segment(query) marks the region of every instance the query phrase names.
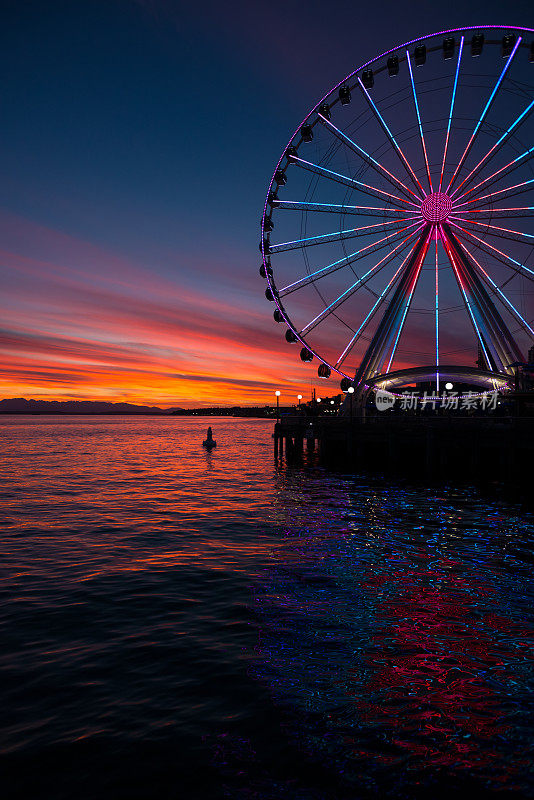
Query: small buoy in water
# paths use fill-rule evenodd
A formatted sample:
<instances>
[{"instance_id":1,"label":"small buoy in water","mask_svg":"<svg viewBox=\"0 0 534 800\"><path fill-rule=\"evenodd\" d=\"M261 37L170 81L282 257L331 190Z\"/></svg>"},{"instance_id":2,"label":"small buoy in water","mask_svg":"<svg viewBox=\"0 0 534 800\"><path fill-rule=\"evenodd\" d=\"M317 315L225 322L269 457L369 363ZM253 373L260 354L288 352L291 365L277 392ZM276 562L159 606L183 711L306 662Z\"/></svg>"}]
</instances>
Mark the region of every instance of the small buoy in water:
<instances>
[{"instance_id":1,"label":"small buoy in water","mask_svg":"<svg viewBox=\"0 0 534 800\"><path fill-rule=\"evenodd\" d=\"M209 426L207 432L207 436L206 440L203 441L203 447L208 448L206 449L210 450L215 447L216 447L216 442L213 438L213 434L212 431L211 426Z\"/></svg>"}]
</instances>

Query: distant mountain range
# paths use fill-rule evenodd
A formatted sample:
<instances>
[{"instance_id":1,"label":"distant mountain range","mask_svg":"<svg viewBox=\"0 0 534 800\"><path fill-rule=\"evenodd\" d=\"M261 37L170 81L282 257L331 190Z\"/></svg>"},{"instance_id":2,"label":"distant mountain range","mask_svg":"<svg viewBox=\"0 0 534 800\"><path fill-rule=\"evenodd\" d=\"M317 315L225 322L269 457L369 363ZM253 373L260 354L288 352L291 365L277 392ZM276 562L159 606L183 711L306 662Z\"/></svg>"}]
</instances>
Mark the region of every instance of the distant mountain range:
<instances>
[{"instance_id":1,"label":"distant mountain range","mask_svg":"<svg viewBox=\"0 0 534 800\"><path fill-rule=\"evenodd\" d=\"M169 414L177 409L162 409L158 407L143 406L126 403L116 403L101 401L50 401L18 398L0 400L0 414L65 414L69 415L82 414L106 414L125 415L130 414L163 415Z\"/></svg>"},{"instance_id":2,"label":"distant mountain range","mask_svg":"<svg viewBox=\"0 0 534 800\"><path fill-rule=\"evenodd\" d=\"M18 398L0 399L0 414L52 415L56 414L71 415L150 415L213 416L248 417L274 417L275 407L217 407L186 409L179 407L175 407L164 409L158 407L100 401L71 400L67 401L53 401ZM294 406L286 407L280 407L280 411L291 412Z\"/></svg>"}]
</instances>

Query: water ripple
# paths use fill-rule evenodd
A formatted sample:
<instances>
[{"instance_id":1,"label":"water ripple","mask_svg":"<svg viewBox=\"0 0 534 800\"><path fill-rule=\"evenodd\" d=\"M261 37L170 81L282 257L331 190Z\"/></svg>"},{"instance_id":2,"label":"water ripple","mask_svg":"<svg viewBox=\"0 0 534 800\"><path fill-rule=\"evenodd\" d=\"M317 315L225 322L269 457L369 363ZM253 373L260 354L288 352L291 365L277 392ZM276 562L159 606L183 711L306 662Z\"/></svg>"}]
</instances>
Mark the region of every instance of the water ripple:
<instances>
[{"instance_id":1,"label":"water ripple","mask_svg":"<svg viewBox=\"0 0 534 800\"><path fill-rule=\"evenodd\" d=\"M0 490L5 510L0 581L2 719L0 741L7 795L64 798L176 796L250 798L449 797L453 791L521 798L534 794L532 739L534 699L533 524L530 515L457 488L417 488L322 471L312 459L301 468L274 470L268 421L211 419L219 447L209 455L200 446L208 421L194 418L2 418L1 419L3 470Z\"/></svg>"}]
</instances>

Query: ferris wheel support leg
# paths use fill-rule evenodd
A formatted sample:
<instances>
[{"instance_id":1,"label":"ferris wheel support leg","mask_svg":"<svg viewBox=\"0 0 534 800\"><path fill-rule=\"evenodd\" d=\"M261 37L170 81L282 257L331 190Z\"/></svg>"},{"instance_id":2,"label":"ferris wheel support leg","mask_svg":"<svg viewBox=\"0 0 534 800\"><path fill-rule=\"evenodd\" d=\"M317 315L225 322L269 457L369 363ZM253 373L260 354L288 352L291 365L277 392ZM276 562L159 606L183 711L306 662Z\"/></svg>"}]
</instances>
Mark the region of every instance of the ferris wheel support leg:
<instances>
[{"instance_id":1,"label":"ferris wheel support leg","mask_svg":"<svg viewBox=\"0 0 534 800\"><path fill-rule=\"evenodd\" d=\"M511 364L518 361L524 361L524 357L517 343L490 297L485 287L463 249L448 224L444 223L441 227L441 233L446 252L460 287L467 296L470 305L479 324L484 342L489 351L494 362L493 368L500 372L511 373Z\"/></svg>"},{"instance_id":2,"label":"ferris wheel support leg","mask_svg":"<svg viewBox=\"0 0 534 800\"><path fill-rule=\"evenodd\" d=\"M363 358L355 377L355 385L359 386L365 384L366 379L371 378L376 372L378 365L385 361L387 351L405 318L404 309L415 288L424 259L429 246L432 229L430 225L426 225L413 252L404 269L394 294Z\"/></svg>"}]
</instances>

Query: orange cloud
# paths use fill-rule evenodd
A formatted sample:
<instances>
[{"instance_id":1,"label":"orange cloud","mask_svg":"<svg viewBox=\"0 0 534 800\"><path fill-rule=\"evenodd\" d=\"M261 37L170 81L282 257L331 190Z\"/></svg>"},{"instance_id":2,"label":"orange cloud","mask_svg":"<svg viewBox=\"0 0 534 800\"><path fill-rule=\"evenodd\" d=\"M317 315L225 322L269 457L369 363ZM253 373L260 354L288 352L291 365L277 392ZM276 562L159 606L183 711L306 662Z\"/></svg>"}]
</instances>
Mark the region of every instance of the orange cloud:
<instances>
[{"instance_id":1,"label":"orange cloud","mask_svg":"<svg viewBox=\"0 0 534 800\"><path fill-rule=\"evenodd\" d=\"M0 331L0 390L4 396L29 396L54 399L69 398L93 398L166 405L258 404L271 403L275 387L292 398L310 382L310 369L298 361L298 348L285 346L263 299L261 280L250 280L251 288L243 287L238 301L233 300L233 289L223 292L216 282L200 289L181 283L179 271L172 279L89 244L7 215L0 215L0 233L10 222L10 234L6 238L13 249L0 251L0 262L6 275L3 316L4 329Z\"/></svg>"}]
</instances>

